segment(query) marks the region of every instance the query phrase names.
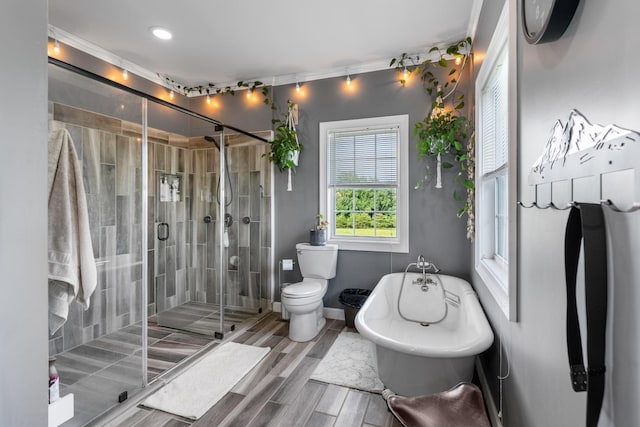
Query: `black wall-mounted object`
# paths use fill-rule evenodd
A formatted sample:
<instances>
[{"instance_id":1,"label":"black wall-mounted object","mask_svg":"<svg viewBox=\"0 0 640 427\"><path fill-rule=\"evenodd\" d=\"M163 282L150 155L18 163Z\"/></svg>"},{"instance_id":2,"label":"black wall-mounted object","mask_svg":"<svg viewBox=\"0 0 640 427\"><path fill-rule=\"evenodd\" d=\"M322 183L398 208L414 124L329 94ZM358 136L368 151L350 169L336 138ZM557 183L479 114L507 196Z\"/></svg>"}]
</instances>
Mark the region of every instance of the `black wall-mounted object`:
<instances>
[{"instance_id":1,"label":"black wall-mounted object","mask_svg":"<svg viewBox=\"0 0 640 427\"><path fill-rule=\"evenodd\" d=\"M528 43L533 44L541 44L555 41L563 35L571 21L579 4L579 0L522 0L521 4L522 14L522 25L524 36Z\"/></svg>"}]
</instances>

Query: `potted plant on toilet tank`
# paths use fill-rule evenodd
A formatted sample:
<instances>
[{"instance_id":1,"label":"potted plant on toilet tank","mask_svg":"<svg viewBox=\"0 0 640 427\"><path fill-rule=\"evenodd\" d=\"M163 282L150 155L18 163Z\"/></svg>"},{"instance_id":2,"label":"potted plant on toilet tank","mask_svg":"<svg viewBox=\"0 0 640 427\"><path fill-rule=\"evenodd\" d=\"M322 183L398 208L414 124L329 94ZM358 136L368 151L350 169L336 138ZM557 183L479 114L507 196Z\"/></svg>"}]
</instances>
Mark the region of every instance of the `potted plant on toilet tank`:
<instances>
[{"instance_id":1,"label":"potted plant on toilet tank","mask_svg":"<svg viewBox=\"0 0 640 427\"><path fill-rule=\"evenodd\" d=\"M316 217L314 227L310 231L310 244L314 246L322 246L326 245L327 237L327 231L328 221L325 220L323 214L317 214Z\"/></svg>"}]
</instances>

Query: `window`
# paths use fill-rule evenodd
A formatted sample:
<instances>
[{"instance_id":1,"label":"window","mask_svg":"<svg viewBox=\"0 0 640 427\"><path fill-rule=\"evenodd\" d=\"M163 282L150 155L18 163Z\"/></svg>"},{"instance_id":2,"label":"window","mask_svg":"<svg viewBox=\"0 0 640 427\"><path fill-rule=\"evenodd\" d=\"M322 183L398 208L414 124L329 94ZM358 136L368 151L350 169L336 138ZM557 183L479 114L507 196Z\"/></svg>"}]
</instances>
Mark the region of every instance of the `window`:
<instances>
[{"instance_id":1,"label":"window","mask_svg":"<svg viewBox=\"0 0 640 427\"><path fill-rule=\"evenodd\" d=\"M515 245L510 246L515 229L511 231L510 205L515 205L511 198L510 184L515 178L515 172L511 170L510 158L514 158L509 142L513 129L510 125L509 84L508 3L506 3L476 81L477 118L476 118L478 161L476 180L477 184L476 202L477 208L477 237L475 251L475 261L476 271L508 318L513 319L515 314L515 281L509 279L515 272L510 264Z\"/></svg>"},{"instance_id":2,"label":"window","mask_svg":"<svg viewBox=\"0 0 640 427\"><path fill-rule=\"evenodd\" d=\"M353 250L399 252L408 252L408 115L326 122L320 124L320 209L330 223L328 241L339 244L341 250Z\"/></svg>"}]
</instances>

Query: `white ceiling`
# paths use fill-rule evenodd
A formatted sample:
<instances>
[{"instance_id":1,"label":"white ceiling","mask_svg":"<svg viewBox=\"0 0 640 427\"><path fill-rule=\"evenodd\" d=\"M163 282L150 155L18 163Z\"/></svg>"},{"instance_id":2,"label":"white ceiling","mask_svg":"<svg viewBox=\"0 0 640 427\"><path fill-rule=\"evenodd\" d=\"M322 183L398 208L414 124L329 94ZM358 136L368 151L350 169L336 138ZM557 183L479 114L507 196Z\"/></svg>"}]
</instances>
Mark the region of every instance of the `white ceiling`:
<instances>
[{"instance_id":1,"label":"white ceiling","mask_svg":"<svg viewBox=\"0 0 640 427\"><path fill-rule=\"evenodd\" d=\"M445 45L473 35L482 0L325 0L321 1L267 0L108 0L49 0L49 22L53 29L53 35L64 42L75 41L76 47L105 53L103 57L118 66L134 66L148 71L151 75L162 74L185 86L205 85L210 82L222 86L242 80L249 82L259 80L267 84L281 84L387 68L391 58L404 52L421 54L434 45ZM149 27L164 26L174 34L171 41L158 40L151 35Z\"/></svg>"}]
</instances>

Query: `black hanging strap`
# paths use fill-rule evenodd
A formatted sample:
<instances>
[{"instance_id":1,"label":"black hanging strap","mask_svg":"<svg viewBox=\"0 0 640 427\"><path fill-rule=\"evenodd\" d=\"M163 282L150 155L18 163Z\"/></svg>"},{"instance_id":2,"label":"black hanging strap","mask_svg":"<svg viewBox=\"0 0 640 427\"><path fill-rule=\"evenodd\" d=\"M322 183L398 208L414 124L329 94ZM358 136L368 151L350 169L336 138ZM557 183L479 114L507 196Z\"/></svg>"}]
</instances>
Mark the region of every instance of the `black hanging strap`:
<instances>
[{"instance_id":1,"label":"black hanging strap","mask_svg":"<svg viewBox=\"0 0 640 427\"><path fill-rule=\"evenodd\" d=\"M571 374L572 385L575 392L587 391L587 427L597 427L604 394L605 378L605 359L607 300L607 257L605 223L601 204L582 204L572 208L568 219L565 238L565 273L567 293L567 316L566 320L568 356ZM576 295L576 281L581 242L584 241L585 294L586 308L588 369L585 370L582 351L581 336L577 312Z\"/></svg>"}]
</instances>

